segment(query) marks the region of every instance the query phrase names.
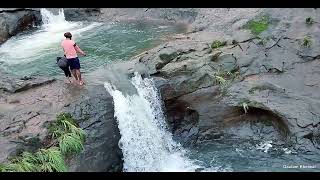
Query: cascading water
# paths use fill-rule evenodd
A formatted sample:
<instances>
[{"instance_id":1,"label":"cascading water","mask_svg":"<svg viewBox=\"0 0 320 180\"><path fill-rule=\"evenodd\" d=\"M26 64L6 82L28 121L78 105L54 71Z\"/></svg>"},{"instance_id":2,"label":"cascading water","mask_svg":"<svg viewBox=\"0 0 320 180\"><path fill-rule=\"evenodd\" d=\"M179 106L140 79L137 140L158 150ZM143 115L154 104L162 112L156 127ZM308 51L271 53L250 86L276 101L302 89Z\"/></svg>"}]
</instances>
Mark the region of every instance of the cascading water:
<instances>
[{"instance_id":1,"label":"cascading water","mask_svg":"<svg viewBox=\"0 0 320 180\"><path fill-rule=\"evenodd\" d=\"M113 96L115 115L117 119L121 135L119 145L123 152L124 160L124 171L135 172L140 172L179 171L194 171L200 167L196 165L185 156L185 150L177 143L173 141L171 133L167 129L163 112L161 106L161 101L152 80L147 78L142 79L140 75L136 73L131 82L138 92L132 95L124 94L113 85L109 83L105 83L106 90Z\"/></svg>"},{"instance_id":2,"label":"cascading water","mask_svg":"<svg viewBox=\"0 0 320 180\"><path fill-rule=\"evenodd\" d=\"M27 63L36 59L45 57L46 55L51 53L57 51L57 45L64 39L63 34L64 32L69 31L74 35L74 40L82 32L89 30L101 24L99 23L93 23L73 22L69 22L65 20L63 9L60 9L57 15L54 14L46 9L40 9L41 13L43 24L38 30L31 33L13 37L1 46L0 51L0 56L1 60L10 65L18 64L23 63Z\"/></svg>"},{"instance_id":3,"label":"cascading water","mask_svg":"<svg viewBox=\"0 0 320 180\"><path fill-rule=\"evenodd\" d=\"M73 26L75 26L80 23L71 23L65 20L65 17L63 9L59 9L58 14L56 15L46 9L42 8L40 11L42 17L42 21L43 23L42 27L48 31L53 31L51 32L58 31L59 31L64 28L69 28Z\"/></svg>"}]
</instances>

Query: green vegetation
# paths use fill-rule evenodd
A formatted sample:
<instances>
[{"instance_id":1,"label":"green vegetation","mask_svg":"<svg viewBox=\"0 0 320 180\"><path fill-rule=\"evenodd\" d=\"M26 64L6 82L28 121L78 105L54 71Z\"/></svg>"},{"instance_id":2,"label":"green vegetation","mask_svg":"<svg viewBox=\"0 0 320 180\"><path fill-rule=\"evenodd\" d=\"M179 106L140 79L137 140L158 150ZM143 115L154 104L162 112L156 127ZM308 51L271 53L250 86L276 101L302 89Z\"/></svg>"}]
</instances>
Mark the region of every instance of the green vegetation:
<instances>
[{"instance_id":1,"label":"green vegetation","mask_svg":"<svg viewBox=\"0 0 320 180\"><path fill-rule=\"evenodd\" d=\"M215 74L215 79L217 83L221 85L225 85L227 81L227 79L226 81L223 77L216 75Z\"/></svg>"},{"instance_id":2,"label":"green vegetation","mask_svg":"<svg viewBox=\"0 0 320 180\"><path fill-rule=\"evenodd\" d=\"M75 154L81 152L83 149L83 144L85 137L85 133L82 129L77 127L78 126L74 120L72 118L70 114L67 114L63 113L57 116L57 122L53 123L49 128L49 132L51 133L53 138L57 138L59 143L60 151L61 149L62 154L67 155Z\"/></svg>"},{"instance_id":3,"label":"green vegetation","mask_svg":"<svg viewBox=\"0 0 320 180\"><path fill-rule=\"evenodd\" d=\"M239 72L237 71L233 72L225 71L221 66L215 73L214 75L214 79L217 85L218 84L220 87L221 95L225 95L227 92L227 88L233 80L239 78Z\"/></svg>"},{"instance_id":4,"label":"green vegetation","mask_svg":"<svg viewBox=\"0 0 320 180\"><path fill-rule=\"evenodd\" d=\"M65 158L70 155L80 153L83 149L83 145L85 138L85 132L80 128L76 126L78 126L70 114L63 113L57 116L57 121L53 123L49 126L49 134L54 142L54 146L47 149L41 149L35 153L24 152L19 156L11 160L9 164L0 165L0 172L64 172L68 170L65 164Z\"/></svg>"},{"instance_id":5,"label":"green vegetation","mask_svg":"<svg viewBox=\"0 0 320 180\"><path fill-rule=\"evenodd\" d=\"M213 49L225 46L227 43L226 41L222 41L214 40L211 45L212 50Z\"/></svg>"},{"instance_id":6,"label":"green vegetation","mask_svg":"<svg viewBox=\"0 0 320 180\"><path fill-rule=\"evenodd\" d=\"M53 148L45 149L41 149L37 152L33 154L28 152L23 152L21 156L16 158L12 160L10 164L6 165L3 166L2 170L5 172L65 172L67 169L65 164L64 159L61 153L57 147L51 147Z\"/></svg>"},{"instance_id":7,"label":"green vegetation","mask_svg":"<svg viewBox=\"0 0 320 180\"><path fill-rule=\"evenodd\" d=\"M82 140L77 134L73 133L68 133L59 137L58 142L59 140L59 147L62 153L66 155L76 154L81 152L83 149L83 142Z\"/></svg>"},{"instance_id":8,"label":"green vegetation","mask_svg":"<svg viewBox=\"0 0 320 180\"><path fill-rule=\"evenodd\" d=\"M307 19L306 17L306 23L307 25L311 25L315 22L312 17L308 17Z\"/></svg>"},{"instance_id":9,"label":"green vegetation","mask_svg":"<svg viewBox=\"0 0 320 180\"><path fill-rule=\"evenodd\" d=\"M312 41L310 36L305 36L302 43L302 46L309 48L312 44Z\"/></svg>"},{"instance_id":10,"label":"green vegetation","mask_svg":"<svg viewBox=\"0 0 320 180\"><path fill-rule=\"evenodd\" d=\"M269 24L270 22L269 23L269 18L266 16L264 16L262 17L257 20L250 20L245 26L244 24L244 28L248 29L255 35L259 35L259 34L267 29L268 29Z\"/></svg>"}]
</instances>

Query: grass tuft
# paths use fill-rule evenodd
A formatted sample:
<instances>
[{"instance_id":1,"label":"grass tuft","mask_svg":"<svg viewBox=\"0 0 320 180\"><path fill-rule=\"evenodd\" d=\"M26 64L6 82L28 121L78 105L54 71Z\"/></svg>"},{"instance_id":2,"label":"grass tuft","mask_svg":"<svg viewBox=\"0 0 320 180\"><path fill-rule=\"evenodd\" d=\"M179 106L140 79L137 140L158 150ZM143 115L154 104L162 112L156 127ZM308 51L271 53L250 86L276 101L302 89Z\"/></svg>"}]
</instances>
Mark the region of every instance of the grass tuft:
<instances>
[{"instance_id":1,"label":"grass tuft","mask_svg":"<svg viewBox=\"0 0 320 180\"><path fill-rule=\"evenodd\" d=\"M243 27L250 30L254 35L258 35L264 31L267 30L270 22L269 23L269 18L266 16L261 17L260 19L256 20L251 20Z\"/></svg>"},{"instance_id":2,"label":"grass tuft","mask_svg":"<svg viewBox=\"0 0 320 180\"><path fill-rule=\"evenodd\" d=\"M214 40L211 45L212 50L213 49L225 46L227 43L226 41L222 41Z\"/></svg>"},{"instance_id":3,"label":"grass tuft","mask_svg":"<svg viewBox=\"0 0 320 180\"><path fill-rule=\"evenodd\" d=\"M80 153L83 149L83 141L81 138L81 137L74 133L68 133L59 137L58 142L59 140L59 147L62 153L62 154L67 155L75 154Z\"/></svg>"},{"instance_id":4,"label":"grass tuft","mask_svg":"<svg viewBox=\"0 0 320 180\"><path fill-rule=\"evenodd\" d=\"M302 45L303 46L307 48L308 48L312 45L312 41L310 36L305 36L303 40Z\"/></svg>"},{"instance_id":5,"label":"grass tuft","mask_svg":"<svg viewBox=\"0 0 320 180\"><path fill-rule=\"evenodd\" d=\"M65 164L64 159L61 153L57 147L51 147L53 148L45 149L41 149L37 152L34 154L27 152L23 152L22 156L15 159L9 164L8 165L4 165L2 169L3 172L65 172L67 169Z\"/></svg>"},{"instance_id":6,"label":"grass tuft","mask_svg":"<svg viewBox=\"0 0 320 180\"><path fill-rule=\"evenodd\" d=\"M66 167L64 159L62 154L58 147L51 147L53 148L45 149L40 149L35 155L38 160L40 167L41 171L44 172L63 172L67 171L67 167Z\"/></svg>"},{"instance_id":7,"label":"grass tuft","mask_svg":"<svg viewBox=\"0 0 320 180\"><path fill-rule=\"evenodd\" d=\"M84 149L83 144L85 140L85 133L78 125L71 116L70 114L63 113L57 116L57 121L51 124L48 129L49 131L49 135L58 140L59 145L45 149L41 149L34 154L27 152L23 152L22 155L11 160L10 164L0 164L0 172L63 172L67 171L67 167L64 160L65 156L80 153Z\"/></svg>"}]
</instances>

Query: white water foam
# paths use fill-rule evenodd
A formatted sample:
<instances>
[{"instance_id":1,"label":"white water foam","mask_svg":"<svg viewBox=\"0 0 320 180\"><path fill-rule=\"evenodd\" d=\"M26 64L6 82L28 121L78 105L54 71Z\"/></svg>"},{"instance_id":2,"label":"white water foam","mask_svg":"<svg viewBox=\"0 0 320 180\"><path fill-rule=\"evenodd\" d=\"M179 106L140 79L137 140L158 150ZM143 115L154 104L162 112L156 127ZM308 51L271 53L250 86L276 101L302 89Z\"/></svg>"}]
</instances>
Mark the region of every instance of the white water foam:
<instances>
[{"instance_id":1,"label":"white water foam","mask_svg":"<svg viewBox=\"0 0 320 180\"><path fill-rule=\"evenodd\" d=\"M100 23L94 23L86 24L82 22L69 22L65 20L63 9L60 9L57 15L45 9L40 9L43 23L41 27L36 31L30 34L19 35L11 38L0 46L0 60L10 65L30 62L37 58L40 58L47 53L52 53L52 50L58 54L63 52L60 47L60 42L64 39L63 32L70 31L73 35L73 39L75 39L81 35L81 33L89 30L102 24ZM58 49L62 52L57 52L57 50Z\"/></svg>"},{"instance_id":2,"label":"white water foam","mask_svg":"<svg viewBox=\"0 0 320 180\"><path fill-rule=\"evenodd\" d=\"M181 145L173 141L172 134L168 131L161 105L161 100L152 80L147 78L142 79L140 75L136 73L131 82L137 90L137 94L130 95L124 94L113 85L105 82L105 89L110 93L113 98L114 103L115 117L117 118L118 126L120 130L121 138L119 142L119 145L122 150L124 158L124 171L133 172L151 172L194 171L199 167L185 156L186 151L181 146Z\"/></svg>"},{"instance_id":3,"label":"white water foam","mask_svg":"<svg viewBox=\"0 0 320 180\"><path fill-rule=\"evenodd\" d=\"M259 150L263 150L263 152L267 153L270 148L274 146L272 146L272 141L270 140L271 141L262 142L258 145L255 147Z\"/></svg>"}]
</instances>

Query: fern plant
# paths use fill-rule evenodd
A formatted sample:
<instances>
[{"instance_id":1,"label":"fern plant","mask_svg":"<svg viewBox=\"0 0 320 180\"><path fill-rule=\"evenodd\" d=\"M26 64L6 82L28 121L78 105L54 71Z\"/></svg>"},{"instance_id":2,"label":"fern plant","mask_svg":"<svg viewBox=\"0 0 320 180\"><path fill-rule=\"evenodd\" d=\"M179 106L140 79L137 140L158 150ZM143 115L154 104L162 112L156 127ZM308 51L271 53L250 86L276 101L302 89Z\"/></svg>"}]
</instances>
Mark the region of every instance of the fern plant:
<instances>
[{"instance_id":1,"label":"fern plant","mask_svg":"<svg viewBox=\"0 0 320 180\"><path fill-rule=\"evenodd\" d=\"M44 172L63 172L67 171L67 167L66 167L64 159L62 154L58 147L51 147L53 148L45 149L40 149L35 155L38 161L40 168L41 171Z\"/></svg>"},{"instance_id":2,"label":"fern plant","mask_svg":"<svg viewBox=\"0 0 320 180\"><path fill-rule=\"evenodd\" d=\"M12 160L11 159L11 163L3 165L0 164L0 172L63 172L67 171L67 169L64 158L65 155L69 155L79 153L84 149L83 144L85 140L85 133L78 125L71 116L70 114L63 113L57 116L57 121L53 123L49 126L49 133L52 137L57 139L59 144L57 146L46 149L41 149L34 154L27 152L23 152L22 155Z\"/></svg>"},{"instance_id":3,"label":"fern plant","mask_svg":"<svg viewBox=\"0 0 320 180\"><path fill-rule=\"evenodd\" d=\"M9 172L35 172L39 171L39 167L37 165L36 158L31 153L27 152L23 152L22 156L11 160L11 161L12 162L4 167L4 171Z\"/></svg>"},{"instance_id":4,"label":"fern plant","mask_svg":"<svg viewBox=\"0 0 320 180\"><path fill-rule=\"evenodd\" d=\"M28 152L24 152L21 157L19 157L15 159L9 164L3 167L3 171L6 172L65 172L67 169L65 164L64 159L60 151L57 147L51 147L53 148L45 149L41 149L37 152L34 154L32 154Z\"/></svg>"},{"instance_id":5,"label":"fern plant","mask_svg":"<svg viewBox=\"0 0 320 180\"><path fill-rule=\"evenodd\" d=\"M74 133L68 133L63 135L58 139L59 143L59 147L63 155L69 155L79 153L83 150L83 141L81 138L81 137Z\"/></svg>"},{"instance_id":6,"label":"fern plant","mask_svg":"<svg viewBox=\"0 0 320 180\"><path fill-rule=\"evenodd\" d=\"M0 165L0 172L4 172L5 165L1 164Z\"/></svg>"},{"instance_id":7,"label":"fern plant","mask_svg":"<svg viewBox=\"0 0 320 180\"><path fill-rule=\"evenodd\" d=\"M74 154L79 153L83 150L83 143L85 139L85 132L81 128L77 127L78 125L73 119L70 114L62 113L61 114L57 116L57 121L51 128L52 137L54 137L58 139L59 147L63 155L70 155Z\"/></svg>"}]
</instances>

